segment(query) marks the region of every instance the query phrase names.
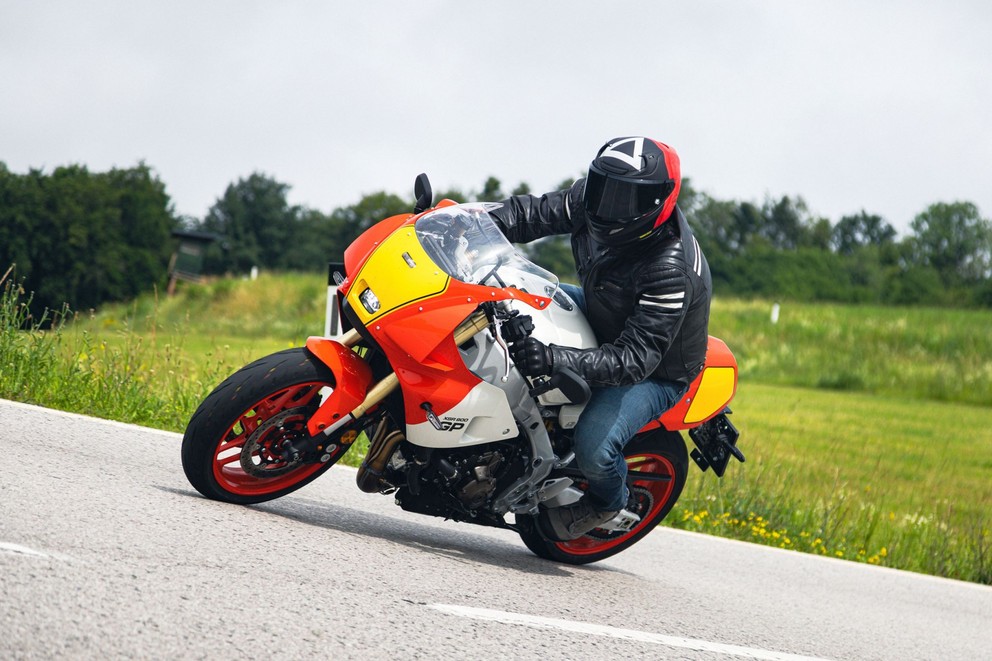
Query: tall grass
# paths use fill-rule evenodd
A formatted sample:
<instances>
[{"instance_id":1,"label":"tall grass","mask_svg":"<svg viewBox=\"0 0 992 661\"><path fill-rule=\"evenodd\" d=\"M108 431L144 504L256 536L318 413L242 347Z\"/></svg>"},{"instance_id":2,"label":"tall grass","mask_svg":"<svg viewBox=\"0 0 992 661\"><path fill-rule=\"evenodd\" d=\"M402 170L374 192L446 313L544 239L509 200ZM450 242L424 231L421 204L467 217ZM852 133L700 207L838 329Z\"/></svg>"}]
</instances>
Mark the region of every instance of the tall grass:
<instances>
[{"instance_id":1,"label":"tall grass","mask_svg":"<svg viewBox=\"0 0 992 661\"><path fill-rule=\"evenodd\" d=\"M129 330L144 335L182 333L190 341L214 338L223 339L219 346L231 340L243 345L270 343L274 340L280 341L282 349L290 342L300 344L309 334L322 333L326 296L326 286L319 277L312 274L288 273L276 275L263 273L255 280L218 279L200 284L180 283L179 295L169 298L145 296L125 305L108 305L82 320L82 326L94 332Z\"/></svg>"},{"instance_id":2,"label":"tall grass","mask_svg":"<svg viewBox=\"0 0 992 661\"><path fill-rule=\"evenodd\" d=\"M742 381L868 392L915 399L992 405L992 311L821 304L782 303L778 323L771 323L772 302L719 300L714 303L710 329L729 343L740 363Z\"/></svg>"},{"instance_id":3,"label":"tall grass","mask_svg":"<svg viewBox=\"0 0 992 661\"><path fill-rule=\"evenodd\" d=\"M13 279L9 270L0 285L0 397L66 410L83 412L105 418L175 430L182 429L194 409L227 370L221 361L191 360L182 349L182 337L161 342L153 335L150 339L134 333L126 326L111 336L99 337L84 328L73 325L67 307L55 313L47 310L41 318L32 318L28 310L30 297Z\"/></svg>"}]
</instances>

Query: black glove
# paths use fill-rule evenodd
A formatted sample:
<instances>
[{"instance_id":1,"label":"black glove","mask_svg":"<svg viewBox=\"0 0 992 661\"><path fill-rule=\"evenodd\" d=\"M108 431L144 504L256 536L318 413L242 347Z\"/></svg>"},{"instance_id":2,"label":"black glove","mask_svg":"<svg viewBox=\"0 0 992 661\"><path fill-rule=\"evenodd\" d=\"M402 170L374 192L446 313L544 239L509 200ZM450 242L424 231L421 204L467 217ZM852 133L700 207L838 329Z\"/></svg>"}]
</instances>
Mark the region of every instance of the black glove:
<instances>
[{"instance_id":1,"label":"black glove","mask_svg":"<svg viewBox=\"0 0 992 661\"><path fill-rule=\"evenodd\" d=\"M508 320L504 321L500 331L502 336L505 341L511 344L520 342L529 337L535 328L532 317L528 315L520 315L517 311L513 311L511 316Z\"/></svg>"},{"instance_id":2,"label":"black glove","mask_svg":"<svg viewBox=\"0 0 992 661\"><path fill-rule=\"evenodd\" d=\"M511 356L519 372L525 376L533 377L552 374L552 354L549 348L538 340L532 337L528 337L522 341L512 344L510 348Z\"/></svg>"}]
</instances>

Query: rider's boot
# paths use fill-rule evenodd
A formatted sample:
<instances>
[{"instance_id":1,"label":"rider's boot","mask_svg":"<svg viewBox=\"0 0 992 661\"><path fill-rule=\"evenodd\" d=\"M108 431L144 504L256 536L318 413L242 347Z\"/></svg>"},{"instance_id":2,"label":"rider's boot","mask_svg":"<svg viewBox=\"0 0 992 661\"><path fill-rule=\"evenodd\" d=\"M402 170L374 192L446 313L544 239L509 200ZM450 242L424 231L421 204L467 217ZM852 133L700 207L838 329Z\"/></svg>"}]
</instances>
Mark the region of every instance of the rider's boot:
<instances>
[{"instance_id":1,"label":"rider's boot","mask_svg":"<svg viewBox=\"0 0 992 661\"><path fill-rule=\"evenodd\" d=\"M543 510L537 519L544 535L553 541L563 542L576 539L593 529L614 519L618 514L618 510L604 511L595 508L588 496L571 505Z\"/></svg>"}]
</instances>

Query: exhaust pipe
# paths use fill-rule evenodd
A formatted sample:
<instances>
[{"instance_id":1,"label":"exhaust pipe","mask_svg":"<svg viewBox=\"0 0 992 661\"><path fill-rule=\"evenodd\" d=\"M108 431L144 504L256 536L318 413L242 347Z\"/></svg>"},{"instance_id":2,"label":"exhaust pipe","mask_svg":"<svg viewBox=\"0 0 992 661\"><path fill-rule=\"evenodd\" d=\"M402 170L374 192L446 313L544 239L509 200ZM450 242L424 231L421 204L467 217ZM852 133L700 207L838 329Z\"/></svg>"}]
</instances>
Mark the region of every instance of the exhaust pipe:
<instances>
[{"instance_id":1,"label":"exhaust pipe","mask_svg":"<svg viewBox=\"0 0 992 661\"><path fill-rule=\"evenodd\" d=\"M392 486L384 480L383 475L386 464L400 441L405 439L404 434L397 429L386 435L387 420L384 418L377 427L370 442L370 447L356 475L356 481L359 488L366 493L375 493Z\"/></svg>"}]
</instances>

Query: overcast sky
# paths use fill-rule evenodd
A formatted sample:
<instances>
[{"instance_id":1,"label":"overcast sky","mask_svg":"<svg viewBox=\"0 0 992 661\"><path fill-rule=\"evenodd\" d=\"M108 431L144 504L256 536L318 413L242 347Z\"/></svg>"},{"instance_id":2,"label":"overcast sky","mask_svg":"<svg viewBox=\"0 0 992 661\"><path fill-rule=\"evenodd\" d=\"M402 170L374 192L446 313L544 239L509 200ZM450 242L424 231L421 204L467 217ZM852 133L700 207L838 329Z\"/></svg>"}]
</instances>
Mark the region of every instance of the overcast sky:
<instances>
[{"instance_id":1,"label":"overcast sky","mask_svg":"<svg viewBox=\"0 0 992 661\"><path fill-rule=\"evenodd\" d=\"M865 208L905 232L914 216L935 201L972 200L987 217L992 209L992 1L882 1L626 2L589 1L413 2L225 2L199 1L60 2L0 0L0 160L16 173L80 162L95 171L147 162L164 182L178 213L202 217L229 184L257 170L291 186L290 201L327 212L379 189L411 197L414 176L425 170L437 188L479 189L487 175L496 175L508 190L523 180L540 193L570 176L580 176L600 145L612 136L642 134L667 142L680 153L684 176L717 198L761 201L767 196L800 195L814 213L836 220Z\"/></svg>"}]
</instances>

